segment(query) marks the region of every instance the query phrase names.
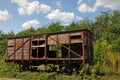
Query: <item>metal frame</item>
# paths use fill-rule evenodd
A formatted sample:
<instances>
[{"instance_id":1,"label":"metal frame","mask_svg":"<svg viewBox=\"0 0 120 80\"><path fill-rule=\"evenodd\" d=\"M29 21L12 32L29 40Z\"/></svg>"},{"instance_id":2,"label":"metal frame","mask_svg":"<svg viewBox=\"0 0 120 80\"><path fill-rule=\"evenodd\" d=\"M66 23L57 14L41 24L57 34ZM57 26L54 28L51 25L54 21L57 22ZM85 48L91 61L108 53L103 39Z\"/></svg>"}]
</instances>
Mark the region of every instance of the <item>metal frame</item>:
<instances>
[{"instance_id":1,"label":"metal frame","mask_svg":"<svg viewBox=\"0 0 120 80\"><path fill-rule=\"evenodd\" d=\"M22 57L21 61L28 60L28 61L31 60L30 61L34 60L53 61L77 61L75 60L80 61L84 62L82 63L88 62L90 62L85 60L89 60L92 61L93 59L93 50L92 46L93 48L92 43L92 34L89 30L85 29L82 30L79 30L67 31L55 33L50 33L44 34L32 35L28 36L20 37L9 38L8 41L10 40L14 40L14 52L10 55L8 57L8 54L10 54L8 48L7 50L6 61L19 61L17 60L15 55L18 50L20 50L21 47L22 49ZM41 36L45 39L45 43L43 44L45 44L44 51L44 57L40 58L39 59L38 54L41 54L39 53L38 52L38 47L37 50L37 57L35 58L32 57L32 41L35 37L40 38ZM70 47L71 43L72 45L70 37L71 33L78 33L76 32L81 32L82 34L82 42L79 43L82 43L82 55L81 55L75 51L71 49L71 45ZM56 57L54 58L48 58L47 56L48 52L47 49L48 47L46 46L50 45L48 43L48 37L56 43L57 50L56 51ZM58 47L60 43L61 45L61 46L68 50L68 57L64 58L58 58ZM65 33L68 34L68 47L63 44L61 44L63 43L59 41L59 34L63 34L64 35ZM28 54L29 58L29 59L24 59L24 46L28 41L29 43L28 47L29 45L28 53L25 54ZM17 43L16 45L16 39L21 39L22 37L22 43L17 49L16 47ZM89 44L87 39L87 45L85 45L85 37L90 40L90 42ZM87 54L89 54L92 56L86 55L90 58L89 59L85 59L85 55ZM53 37L51 37L49 36L54 35L58 36L56 38L55 40ZM71 55L71 53L77 56L77 57L72 58ZM87 53L85 53L85 46L87 46ZM14 55L14 58L12 59L9 58L12 56ZM28 38L29 39L25 41L24 38ZM39 45L39 40L37 44ZM9 43L8 44L9 46Z\"/></svg>"}]
</instances>

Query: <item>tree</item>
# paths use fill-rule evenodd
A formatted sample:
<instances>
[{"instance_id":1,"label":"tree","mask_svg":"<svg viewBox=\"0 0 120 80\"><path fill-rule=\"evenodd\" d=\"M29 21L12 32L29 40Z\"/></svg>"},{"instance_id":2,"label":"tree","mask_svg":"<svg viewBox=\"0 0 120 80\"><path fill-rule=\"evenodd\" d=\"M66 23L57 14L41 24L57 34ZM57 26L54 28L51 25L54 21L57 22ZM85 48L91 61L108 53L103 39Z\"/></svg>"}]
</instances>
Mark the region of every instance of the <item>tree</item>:
<instances>
[{"instance_id":1,"label":"tree","mask_svg":"<svg viewBox=\"0 0 120 80\"><path fill-rule=\"evenodd\" d=\"M37 29L35 32L37 34L47 33L48 31L47 27L45 26L42 27Z\"/></svg>"},{"instance_id":2,"label":"tree","mask_svg":"<svg viewBox=\"0 0 120 80\"><path fill-rule=\"evenodd\" d=\"M32 26L31 28L24 30L16 34L16 36L22 36L31 35L35 34L35 30Z\"/></svg>"},{"instance_id":3,"label":"tree","mask_svg":"<svg viewBox=\"0 0 120 80\"><path fill-rule=\"evenodd\" d=\"M3 39L3 33L0 29L0 40Z\"/></svg>"},{"instance_id":4,"label":"tree","mask_svg":"<svg viewBox=\"0 0 120 80\"><path fill-rule=\"evenodd\" d=\"M49 24L47 28L48 28L48 32L59 32L63 30L63 26L60 25L60 22L54 22L56 23L52 22L53 23Z\"/></svg>"},{"instance_id":5,"label":"tree","mask_svg":"<svg viewBox=\"0 0 120 80\"><path fill-rule=\"evenodd\" d=\"M1 30L1 34L0 45L0 55L4 55L6 50L7 44L7 38L14 37L15 35L13 31L9 32L5 34L4 32L3 34Z\"/></svg>"},{"instance_id":6,"label":"tree","mask_svg":"<svg viewBox=\"0 0 120 80\"><path fill-rule=\"evenodd\" d=\"M115 37L120 35L120 11L109 11L107 12L102 12L100 16L96 17L96 19L94 23L94 28L95 26L94 30L94 34L96 39L102 40L105 39L110 42L110 41L114 40Z\"/></svg>"},{"instance_id":7,"label":"tree","mask_svg":"<svg viewBox=\"0 0 120 80\"><path fill-rule=\"evenodd\" d=\"M74 30L79 29L79 27L77 23L73 22L72 23L66 26L65 25L65 30Z\"/></svg>"}]
</instances>

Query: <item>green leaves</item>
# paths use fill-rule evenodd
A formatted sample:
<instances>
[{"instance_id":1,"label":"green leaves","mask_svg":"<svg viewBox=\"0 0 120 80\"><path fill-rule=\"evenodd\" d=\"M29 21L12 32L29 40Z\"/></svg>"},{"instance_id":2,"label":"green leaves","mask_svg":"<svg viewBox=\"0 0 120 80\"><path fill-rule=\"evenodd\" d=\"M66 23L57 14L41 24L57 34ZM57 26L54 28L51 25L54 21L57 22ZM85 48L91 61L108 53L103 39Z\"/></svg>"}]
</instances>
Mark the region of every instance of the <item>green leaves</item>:
<instances>
[{"instance_id":1,"label":"green leaves","mask_svg":"<svg viewBox=\"0 0 120 80\"><path fill-rule=\"evenodd\" d=\"M60 25L60 22L56 22L56 23L53 22L49 24L47 28L48 28L48 32L59 32L63 30L64 29L63 26Z\"/></svg>"},{"instance_id":2,"label":"green leaves","mask_svg":"<svg viewBox=\"0 0 120 80\"><path fill-rule=\"evenodd\" d=\"M35 34L35 29L31 27L31 28L24 30L16 34L16 36L22 36L31 35Z\"/></svg>"},{"instance_id":3,"label":"green leaves","mask_svg":"<svg viewBox=\"0 0 120 80\"><path fill-rule=\"evenodd\" d=\"M120 69L116 69L119 67L120 63L120 10L114 10L116 11L112 11L100 12L102 13L93 20L95 21L93 21L88 18L85 19L78 22L73 22L68 25L61 26L60 22L53 22L45 26L41 27L37 28L39 29L30 28L17 33L16 34L12 31L8 33L3 33L0 29L0 61L4 61L5 59L5 54L7 43L7 38L18 36L24 36L28 35L39 34L53 32L57 32L71 30L83 29L87 29L91 31L94 35L93 34L94 51L94 58L95 60L99 60L93 67L91 72L94 74L95 73L100 71L101 70L103 70L105 72L109 71L108 72L113 70L120 71ZM12 71L11 67L5 68L1 66L0 68L0 72L4 72L3 73L10 70L11 69ZM87 65L86 67L83 68L80 73L86 73L86 72L88 69ZM26 75L29 73L24 73L26 74L22 74L22 75ZM42 66L42 69L44 69L44 66ZM99 68L99 71L98 70Z\"/></svg>"}]
</instances>

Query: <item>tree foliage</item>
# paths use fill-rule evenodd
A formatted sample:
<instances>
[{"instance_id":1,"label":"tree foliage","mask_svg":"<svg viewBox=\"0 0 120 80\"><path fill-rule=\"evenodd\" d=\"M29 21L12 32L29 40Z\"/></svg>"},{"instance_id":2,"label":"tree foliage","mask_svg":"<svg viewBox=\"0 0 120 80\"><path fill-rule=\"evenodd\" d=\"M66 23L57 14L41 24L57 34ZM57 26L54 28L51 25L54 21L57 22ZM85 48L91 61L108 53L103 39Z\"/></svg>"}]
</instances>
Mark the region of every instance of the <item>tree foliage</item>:
<instances>
[{"instance_id":1,"label":"tree foliage","mask_svg":"<svg viewBox=\"0 0 120 80\"><path fill-rule=\"evenodd\" d=\"M31 28L27 29L17 33L18 34L14 34L14 32L12 31L6 34L7 33L3 33L0 29L0 55L3 54L5 54L6 46L7 42L7 38L17 36L24 36L28 35L39 34L53 32L57 32L70 30L81 29L86 29L90 30L93 34L94 54L95 61L96 60L98 60L103 61L99 63L99 67L100 65L104 65L103 67L108 63L112 65L113 68L116 64L116 66L120 66L120 60L116 59L115 60L115 55L116 56L120 57L120 11L118 10L113 11L101 12L101 14L95 18L95 20L93 21L87 18L78 22L72 22L71 24L64 26L61 25L60 22L53 22L49 24L46 26L41 27L37 29ZM104 62L106 60L109 62ZM107 66L109 66L108 64Z\"/></svg>"},{"instance_id":2,"label":"tree foliage","mask_svg":"<svg viewBox=\"0 0 120 80\"><path fill-rule=\"evenodd\" d=\"M24 30L16 34L16 36L22 36L31 35L35 34L35 30L32 26L31 28Z\"/></svg>"},{"instance_id":3,"label":"tree foliage","mask_svg":"<svg viewBox=\"0 0 120 80\"><path fill-rule=\"evenodd\" d=\"M60 25L60 22L56 22L56 23L53 22L49 24L47 28L48 28L48 32L59 32L63 30L63 26Z\"/></svg>"}]
</instances>

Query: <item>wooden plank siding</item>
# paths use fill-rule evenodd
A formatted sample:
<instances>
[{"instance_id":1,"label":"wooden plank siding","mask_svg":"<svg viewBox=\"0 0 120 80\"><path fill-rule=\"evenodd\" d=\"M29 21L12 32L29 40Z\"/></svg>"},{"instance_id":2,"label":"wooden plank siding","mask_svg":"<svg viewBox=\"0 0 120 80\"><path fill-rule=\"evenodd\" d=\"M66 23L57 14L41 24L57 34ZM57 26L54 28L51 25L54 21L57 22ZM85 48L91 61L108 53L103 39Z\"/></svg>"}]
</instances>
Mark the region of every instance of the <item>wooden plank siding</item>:
<instances>
[{"instance_id":1,"label":"wooden plank siding","mask_svg":"<svg viewBox=\"0 0 120 80\"><path fill-rule=\"evenodd\" d=\"M92 33L88 30L84 29L82 30L64 31L63 32L53 33L40 34L27 36L18 37L10 38L8 39L7 46L6 60L8 61L11 60L17 61L18 60L51 60L83 60L83 63L88 62L93 60L93 56ZM53 51L49 49L52 45L54 48L54 50ZM61 56L58 55L62 54L61 55Z\"/></svg>"}]
</instances>

